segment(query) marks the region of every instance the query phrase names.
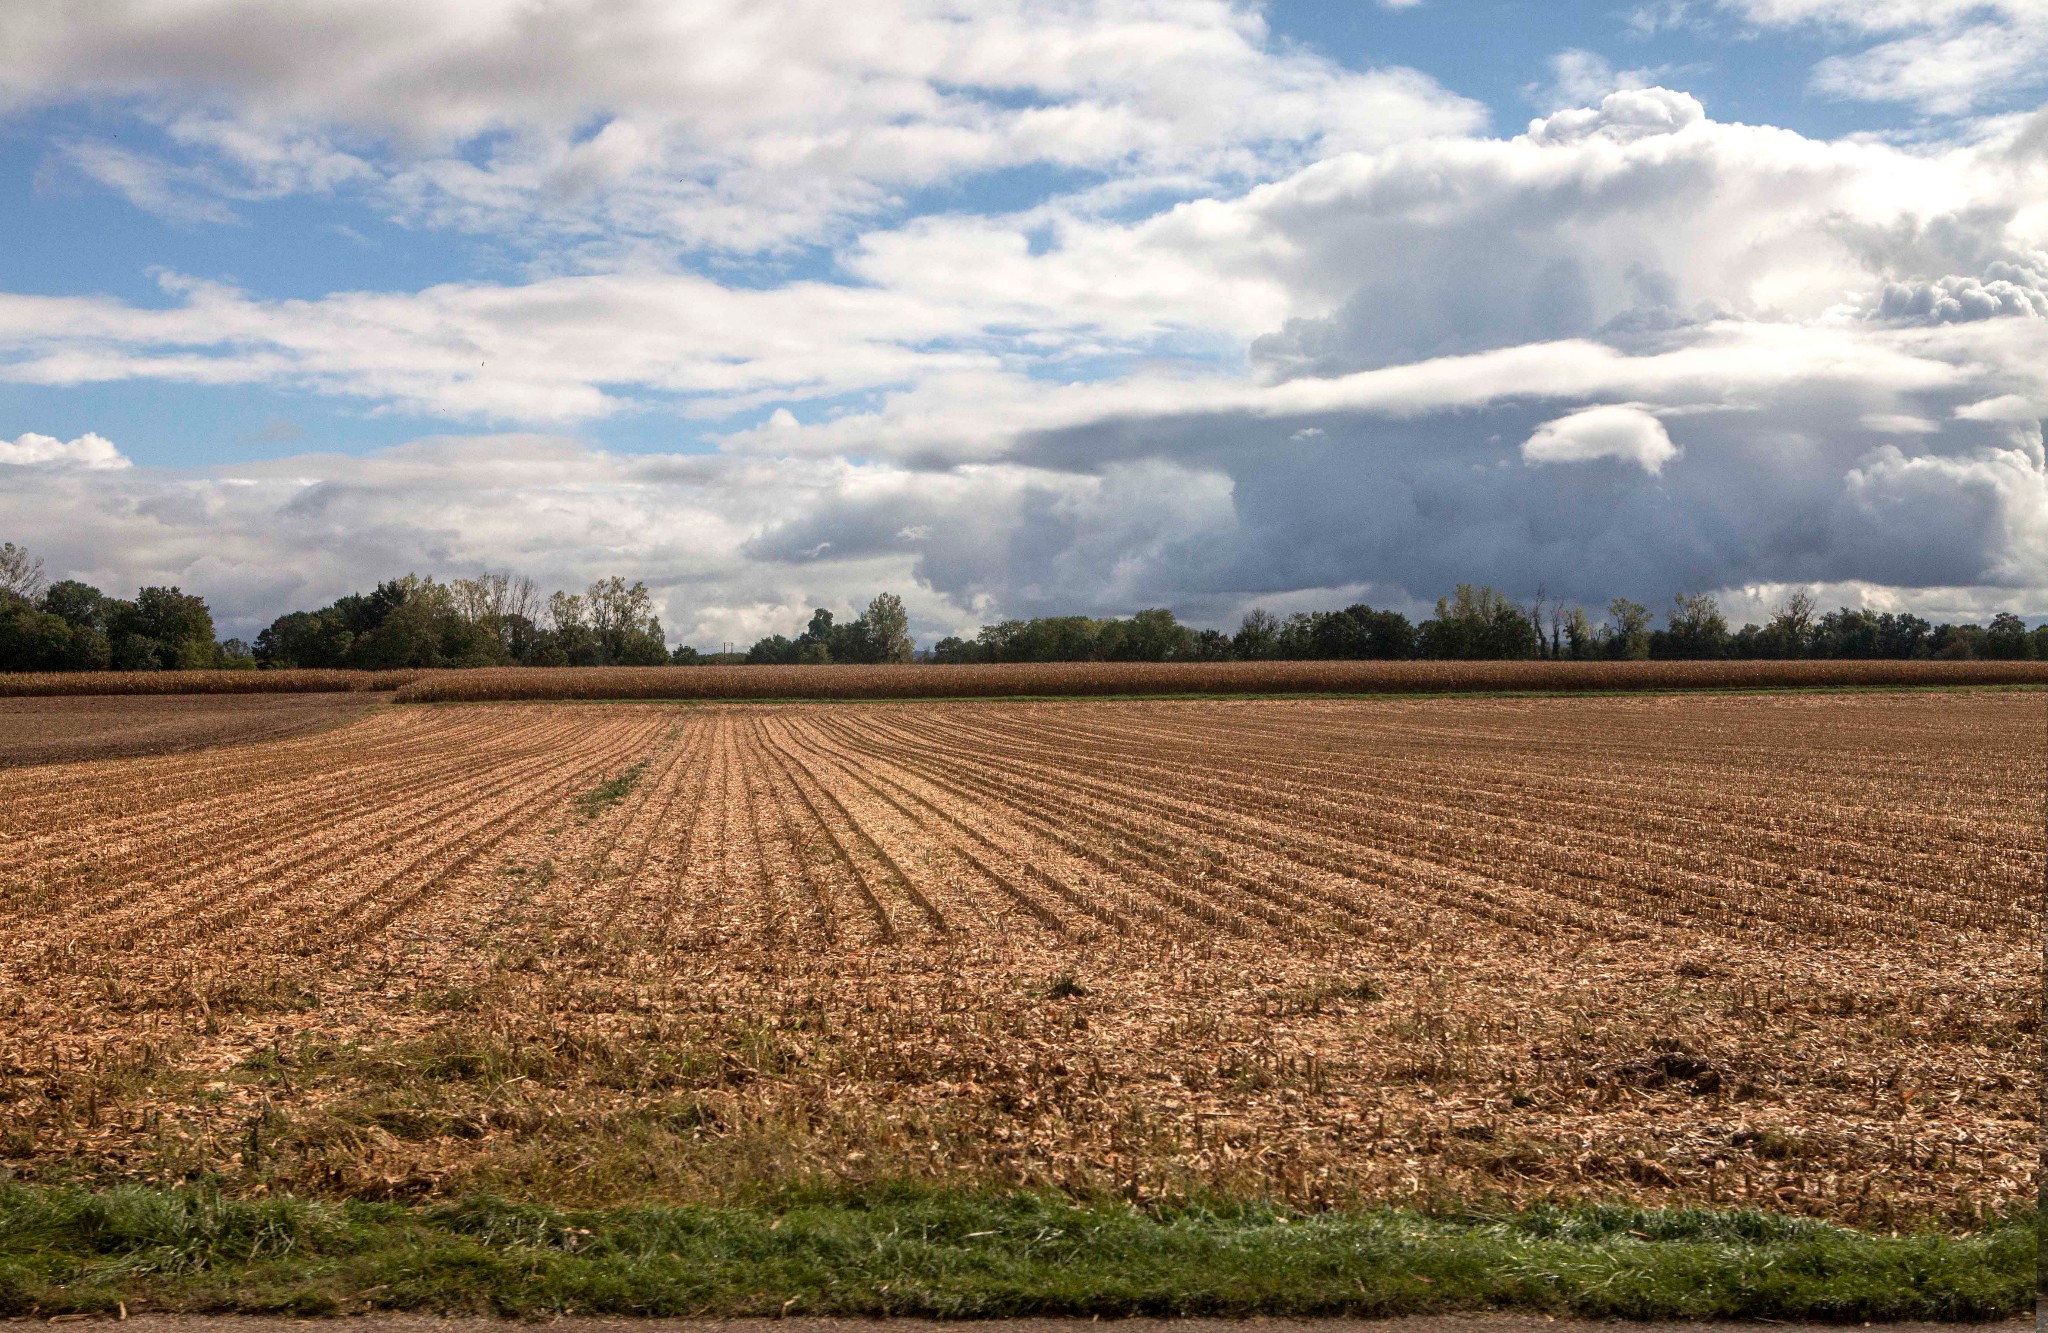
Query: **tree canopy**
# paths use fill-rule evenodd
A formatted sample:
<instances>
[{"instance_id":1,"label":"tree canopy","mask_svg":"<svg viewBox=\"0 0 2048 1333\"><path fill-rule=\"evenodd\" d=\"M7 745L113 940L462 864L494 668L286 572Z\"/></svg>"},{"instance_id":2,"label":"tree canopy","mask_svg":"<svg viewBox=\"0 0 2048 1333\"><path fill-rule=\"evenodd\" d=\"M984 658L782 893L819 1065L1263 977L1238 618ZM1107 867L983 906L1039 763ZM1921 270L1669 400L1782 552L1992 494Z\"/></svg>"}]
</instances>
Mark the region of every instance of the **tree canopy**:
<instances>
[{"instance_id":1,"label":"tree canopy","mask_svg":"<svg viewBox=\"0 0 2048 1333\"><path fill-rule=\"evenodd\" d=\"M530 578L490 573L447 581L409 573L320 607L278 616L249 643L219 641L207 602L174 586L148 586L121 600L77 579L48 580L41 560L14 543L0 543L0 671L307 667L372 669L503 666L630 666L715 660L794 665L907 663L918 659L903 599L881 591L850 621L817 607L799 633L763 636L743 653L709 657L686 645L670 650L647 585L615 576L544 596ZM1764 623L1732 628L1711 594L1674 595L1660 628L1648 606L1613 598L1602 617L1538 594L1526 605L1487 585L1460 584L1418 625L1399 612L1363 604L1277 616L1255 606L1233 634L1184 624L1167 608L1146 608L1126 617L1057 616L1002 620L937 642L921 659L932 663L1352 659L1606 659L1825 658L2048 659L2048 624L2033 628L2011 611L1995 613L1986 624L1935 624L1915 614L1844 607L1824 614L1804 591L1792 592Z\"/></svg>"}]
</instances>

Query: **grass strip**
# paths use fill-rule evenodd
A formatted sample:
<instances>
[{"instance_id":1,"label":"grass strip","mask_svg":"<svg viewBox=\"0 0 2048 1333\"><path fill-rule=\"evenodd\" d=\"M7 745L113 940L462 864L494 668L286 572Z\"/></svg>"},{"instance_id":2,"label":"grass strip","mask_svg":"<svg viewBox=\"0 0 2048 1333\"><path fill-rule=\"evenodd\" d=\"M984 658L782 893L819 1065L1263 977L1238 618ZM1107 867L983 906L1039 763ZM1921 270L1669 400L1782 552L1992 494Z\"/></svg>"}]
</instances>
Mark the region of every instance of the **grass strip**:
<instances>
[{"instance_id":1,"label":"grass strip","mask_svg":"<svg viewBox=\"0 0 2048 1333\"><path fill-rule=\"evenodd\" d=\"M1976 1234L1873 1235L1761 1212L1580 1207L1432 1215L1393 1209L1300 1215L1253 1204L1145 1209L1038 1194L991 1194L901 1187L852 1196L790 1195L757 1207L677 1207L574 1211L480 1199L442 1206L231 1199L209 1191L0 1186L0 1315L51 1314L135 1309L330 1314L377 1308L528 1316L563 1312L653 1315L907 1315L948 1318L1036 1315L1384 1315L1502 1308L1596 1317L1688 1319L1737 1317L1835 1321L1982 1320L2020 1313L2032 1303L2037 1245L2031 1215Z\"/></svg>"},{"instance_id":2,"label":"grass strip","mask_svg":"<svg viewBox=\"0 0 2048 1333\"><path fill-rule=\"evenodd\" d=\"M641 760L578 798L577 805L580 812L586 819L593 818L628 795L644 774L646 763Z\"/></svg>"}]
</instances>

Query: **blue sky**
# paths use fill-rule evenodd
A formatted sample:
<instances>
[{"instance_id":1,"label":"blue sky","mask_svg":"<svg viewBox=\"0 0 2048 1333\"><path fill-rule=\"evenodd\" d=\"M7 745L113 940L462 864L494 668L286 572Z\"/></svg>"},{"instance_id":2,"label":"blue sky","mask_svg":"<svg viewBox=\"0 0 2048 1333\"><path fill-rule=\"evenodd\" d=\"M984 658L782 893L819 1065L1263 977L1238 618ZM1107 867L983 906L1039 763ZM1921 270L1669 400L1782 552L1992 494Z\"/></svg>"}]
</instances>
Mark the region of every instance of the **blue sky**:
<instances>
[{"instance_id":1,"label":"blue sky","mask_svg":"<svg viewBox=\"0 0 2048 1333\"><path fill-rule=\"evenodd\" d=\"M1806 587L1830 600L1959 615L2048 611L2048 470L2040 456L2048 255L2048 7L2039 0L1661 0L1639 3L1106 0L1069 4L699 5L341 0L282 9L236 0L98 7L25 0L0 21L0 533L109 586L169 581L204 590L235 629L406 569L449 576L507 567L564 585L615 572L648 579L677 638L716 643L898 587L929 635L1002 614L1169 605L1198 621L1358 597L1413 610L1464 578L1587 601L1712 590L1740 617Z\"/></svg>"}]
</instances>

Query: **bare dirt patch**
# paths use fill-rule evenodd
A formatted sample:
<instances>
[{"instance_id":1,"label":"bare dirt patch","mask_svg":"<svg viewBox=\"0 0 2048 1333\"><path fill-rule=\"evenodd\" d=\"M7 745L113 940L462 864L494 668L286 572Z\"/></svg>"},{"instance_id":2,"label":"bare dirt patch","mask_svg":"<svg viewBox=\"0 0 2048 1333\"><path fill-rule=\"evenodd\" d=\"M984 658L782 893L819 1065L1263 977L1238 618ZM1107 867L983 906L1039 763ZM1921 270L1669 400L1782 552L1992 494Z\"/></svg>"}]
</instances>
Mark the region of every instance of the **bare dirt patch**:
<instances>
[{"instance_id":1,"label":"bare dirt patch","mask_svg":"<svg viewBox=\"0 0 2048 1333\"><path fill-rule=\"evenodd\" d=\"M0 697L0 767L166 754L291 737L353 720L390 696L358 694L284 694L276 695L123 695L68 697Z\"/></svg>"},{"instance_id":2,"label":"bare dirt patch","mask_svg":"<svg viewBox=\"0 0 2048 1333\"><path fill-rule=\"evenodd\" d=\"M1215 1191L1315 1205L1464 1198L1627 1197L1650 1203L1747 1204L1882 1228L1934 1217L1968 1223L2031 1199L2037 1135L2043 704L2036 693L698 706L539 704L385 710L346 730L237 752L0 774L0 1163L30 1177L222 1178L238 1189L439 1198L477 1189L570 1203L720 1200L784 1183L903 1177L1169 1196Z\"/></svg>"}]
</instances>

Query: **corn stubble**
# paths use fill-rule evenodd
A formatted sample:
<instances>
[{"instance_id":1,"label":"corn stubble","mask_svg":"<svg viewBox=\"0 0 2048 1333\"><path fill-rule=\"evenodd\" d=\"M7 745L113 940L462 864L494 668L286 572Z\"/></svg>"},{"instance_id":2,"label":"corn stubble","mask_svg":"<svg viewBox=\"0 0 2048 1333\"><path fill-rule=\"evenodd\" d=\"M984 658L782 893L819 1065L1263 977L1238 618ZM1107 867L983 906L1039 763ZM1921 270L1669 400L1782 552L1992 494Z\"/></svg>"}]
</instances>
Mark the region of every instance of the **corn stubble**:
<instances>
[{"instance_id":1,"label":"corn stubble","mask_svg":"<svg viewBox=\"0 0 2048 1333\"><path fill-rule=\"evenodd\" d=\"M23 1177L172 1180L213 1172L232 1190L414 1198L482 1189L567 1203L730 1200L785 1186L902 1177L1164 1197L1251 1193L1303 1205L1541 1196L1756 1205L1872 1226L1979 1220L2032 1190L2044 744L2038 694L1938 695L700 706L539 704L384 710L342 730L228 752L0 772L0 1164Z\"/></svg>"}]
</instances>

